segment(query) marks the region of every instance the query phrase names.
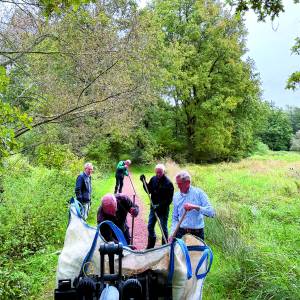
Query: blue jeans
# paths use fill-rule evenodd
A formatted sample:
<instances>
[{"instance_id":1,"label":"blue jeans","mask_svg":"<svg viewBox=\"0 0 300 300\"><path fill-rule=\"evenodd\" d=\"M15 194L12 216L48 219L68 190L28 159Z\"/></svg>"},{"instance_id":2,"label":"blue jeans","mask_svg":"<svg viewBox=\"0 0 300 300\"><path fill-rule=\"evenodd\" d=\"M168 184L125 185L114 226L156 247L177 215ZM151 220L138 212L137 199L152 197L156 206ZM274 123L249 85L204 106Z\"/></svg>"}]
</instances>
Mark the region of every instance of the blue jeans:
<instances>
[{"instance_id":1,"label":"blue jeans","mask_svg":"<svg viewBox=\"0 0 300 300\"><path fill-rule=\"evenodd\" d=\"M157 220L154 213L153 209L150 210L150 211L148 223L148 236L151 238L156 238L155 230L154 230ZM169 207L166 212L162 214L161 213L157 213L159 219L161 223L162 228L166 238L168 241L168 230L167 225L168 225Z\"/></svg>"}]
</instances>

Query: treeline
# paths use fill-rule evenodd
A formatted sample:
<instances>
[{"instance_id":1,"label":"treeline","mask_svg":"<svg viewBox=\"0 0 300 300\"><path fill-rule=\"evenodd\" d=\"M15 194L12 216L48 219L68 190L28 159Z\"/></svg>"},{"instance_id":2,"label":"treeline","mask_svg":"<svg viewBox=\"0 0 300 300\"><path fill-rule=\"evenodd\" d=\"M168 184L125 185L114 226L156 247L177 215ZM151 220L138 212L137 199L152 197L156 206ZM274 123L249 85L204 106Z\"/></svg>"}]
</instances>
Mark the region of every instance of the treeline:
<instances>
[{"instance_id":1,"label":"treeline","mask_svg":"<svg viewBox=\"0 0 300 300\"><path fill-rule=\"evenodd\" d=\"M217 1L199 1L177 0L154 1L145 8L140 10L135 1L125 1L115 0L81 5L76 11L68 10L47 17L38 5L34 5L29 1L8 8L2 17L0 41L0 67L1 155L5 156L20 151L30 158L33 162L51 167L60 167L67 161L83 156L107 166L124 157L130 157L137 163L144 163L160 157L169 157L181 162L207 162L241 159L265 144L272 150L287 150L291 147L291 138L299 129L299 108L294 108L284 111L262 101L259 77L250 58L245 60L247 34L242 20L228 11Z\"/></svg>"}]
</instances>

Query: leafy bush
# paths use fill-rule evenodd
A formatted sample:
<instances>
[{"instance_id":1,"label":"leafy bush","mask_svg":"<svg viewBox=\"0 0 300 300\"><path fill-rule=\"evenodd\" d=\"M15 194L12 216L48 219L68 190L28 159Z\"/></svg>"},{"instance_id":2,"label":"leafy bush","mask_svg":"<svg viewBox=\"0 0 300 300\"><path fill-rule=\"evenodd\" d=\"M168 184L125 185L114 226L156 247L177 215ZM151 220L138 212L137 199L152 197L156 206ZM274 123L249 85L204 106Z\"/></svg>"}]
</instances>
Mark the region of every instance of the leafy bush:
<instances>
[{"instance_id":1,"label":"leafy bush","mask_svg":"<svg viewBox=\"0 0 300 300\"><path fill-rule=\"evenodd\" d=\"M74 183L74 177L66 172L60 172L56 170L49 170L43 167L36 168L30 167L26 161L22 158L13 157L4 163L4 170L2 178L3 191L2 200L0 207L0 217L1 221L0 232L0 252L1 258L0 267L1 271L0 290L0 299L26 299L33 291L33 286L38 285L41 289L42 283L38 283L31 278L35 276L46 276L42 272L34 275L29 274L24 270L28 269L30 274L31 266L26 264L35 256L49 247L49 245L62 245L67 223L67 201L73 195Z\"/></svg>"},{"instance_id":2,"label":"leafy bush","mask_svg":"<svg viewBox=\"0 0 300 300\"><path fill-rule=\"evenodd\" d=\"M259 143L258 141L252 150L252 154L255 155L262 155L266 154L270 151L268 145L264 144L264 143L259 141Z\"/></svg>"},{"instance_id":3,"label":"leafy bush","mask_svg":"<svg viewBox=\"0 0 300 300\"><path fill-rule=\"evenodd\" d=\"M293 151L300 151L300 130L296 132L296 134L292 137L291 141L291 145L290 150Z\"/></svg>"},{"instance_id":4,"label":"leafy bush","mask_svg":"<svg viewBox=\"0 0 300 300\"><path fill-rule=\"evenodd\" d=\"M48 168L55 168L59 170L63 169L65 166L75 162L77 158L71 151L68 147L68 145L52 144L42 144L44 145L40 145L37 149L37 156L36 160L39 165L43 165Z\"/></svg>"}]
</instances>

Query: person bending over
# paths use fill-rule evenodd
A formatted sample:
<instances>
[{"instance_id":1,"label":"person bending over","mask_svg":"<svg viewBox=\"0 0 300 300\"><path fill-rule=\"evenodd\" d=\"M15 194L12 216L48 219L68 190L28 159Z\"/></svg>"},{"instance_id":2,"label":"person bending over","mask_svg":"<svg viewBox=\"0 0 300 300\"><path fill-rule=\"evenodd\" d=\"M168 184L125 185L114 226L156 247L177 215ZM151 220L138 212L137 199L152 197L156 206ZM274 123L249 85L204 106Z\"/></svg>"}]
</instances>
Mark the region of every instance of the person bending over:
<instances>
[{"instance_id":1,"label":"person bending over","mask_svg":"<svg viewBox=\"0 0 300 300\"><path fill-rule=\"evenodd\" d=\"M113 222L114 224L118 226L123 233L126 240L129 245L130 243L131 237L129 232L129 228L126 219L128 212L134 217L138 216L139 211L139 207L133 203L127 195L123 194L117 194L115 195L111 194L107 194L102 198L102 202L98 209L97 216L97 223L99 224L104 221L108 220ZM110 241L118 242L115 236L109 226L104 224L101 230L101 234L107 242Z\"/></svg>"}]
</instances>

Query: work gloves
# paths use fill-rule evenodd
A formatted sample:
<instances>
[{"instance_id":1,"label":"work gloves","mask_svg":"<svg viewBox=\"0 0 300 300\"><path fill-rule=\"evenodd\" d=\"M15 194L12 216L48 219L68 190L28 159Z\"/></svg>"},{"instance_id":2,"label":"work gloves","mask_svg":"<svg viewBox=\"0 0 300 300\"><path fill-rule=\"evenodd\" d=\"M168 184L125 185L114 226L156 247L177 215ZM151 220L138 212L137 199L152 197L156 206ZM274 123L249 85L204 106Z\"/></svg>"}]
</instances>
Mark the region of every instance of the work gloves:
<instances>
[{"instance_id":1,"label":"work gloves","mask_svg":"<svg viewBox=\"0 0 300 300\"><path fill-rule=\"evenodd\" d=\"M143 173L140 177L140 179L142 182L146 181L146 178L144 174Z\"/></svg>"},{"instance_id":2,"label":"work gloves","mask_svg":"<svg viewBox=\"0 0 300 300\"><path fill-rule=\"evenodd\" d=\"M137 217L139 211L137 207L131 207L129 211L129 213L132 215L130 216Z\"/></svg>"}]
</instances>

